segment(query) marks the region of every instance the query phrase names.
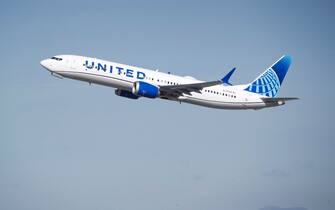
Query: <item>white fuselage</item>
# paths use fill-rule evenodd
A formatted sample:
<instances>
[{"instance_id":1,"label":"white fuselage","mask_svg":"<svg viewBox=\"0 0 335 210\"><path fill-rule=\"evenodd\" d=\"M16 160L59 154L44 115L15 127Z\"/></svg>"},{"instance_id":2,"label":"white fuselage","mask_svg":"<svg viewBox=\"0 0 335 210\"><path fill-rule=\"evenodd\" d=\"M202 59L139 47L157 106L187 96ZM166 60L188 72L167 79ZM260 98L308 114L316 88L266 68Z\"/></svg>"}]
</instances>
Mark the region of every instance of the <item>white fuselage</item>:
<instances>
[{"instance_id":1,"label":"white fuselage","mask_svg":"<svg viewBox=\"0 0 335 210\"><path fill-rule=\"evenodd\" d=\"M99 59L72 55L60 55L61 60L48 59L41 61L41 65L44 67L57 77L64 77L107 86L124 90L131 92L135 81L143 81L158 86L178 85L185 84L199 83L204 82L188 76L179 76L167 73L160 72L113 62L103 60ZM177 98L161 97L166 99L194 104L213 108L228 109L259 109L270 106L263 102L259 95L251 92L245 91L245 85L227 86L221 84L204 88L199 92L191 92L191 94L183 94Z\"/></svg>"}]
</instances>

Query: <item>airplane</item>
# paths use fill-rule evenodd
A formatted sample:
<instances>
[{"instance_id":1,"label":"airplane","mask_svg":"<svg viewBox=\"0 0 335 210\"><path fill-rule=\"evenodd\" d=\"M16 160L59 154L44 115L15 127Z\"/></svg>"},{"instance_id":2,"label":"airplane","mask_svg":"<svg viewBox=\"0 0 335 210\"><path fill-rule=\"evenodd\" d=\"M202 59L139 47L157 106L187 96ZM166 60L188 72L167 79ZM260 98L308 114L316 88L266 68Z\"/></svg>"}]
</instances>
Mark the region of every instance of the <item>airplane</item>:
<instances>
[{"instance_id":1,"label":"airplane","mask_svg":"<svg viewBox=\"0 0 335 210\"><path fill-rule=\"evenodd\" d=\"M174 75L169 72L165 73L128 65L108 61L95 58L73 55L58 55L41 61L40 64L54 76L61 78L68 78L111 87L116 88L115 94L119 96L131 99L146 98L160 98L175 101L180 103L184 102L211 108L224 109L251 109L258 110L264 108L279 106L284 105L286 101L299 99L294 97L276 97L291 63L291 56L284 55L255 79L251 83L239 85L233 85L228 81L236 69L234 68L222 78L214 81L202 81L189 76L180 76Z\"/></svg>"}]
</instances>

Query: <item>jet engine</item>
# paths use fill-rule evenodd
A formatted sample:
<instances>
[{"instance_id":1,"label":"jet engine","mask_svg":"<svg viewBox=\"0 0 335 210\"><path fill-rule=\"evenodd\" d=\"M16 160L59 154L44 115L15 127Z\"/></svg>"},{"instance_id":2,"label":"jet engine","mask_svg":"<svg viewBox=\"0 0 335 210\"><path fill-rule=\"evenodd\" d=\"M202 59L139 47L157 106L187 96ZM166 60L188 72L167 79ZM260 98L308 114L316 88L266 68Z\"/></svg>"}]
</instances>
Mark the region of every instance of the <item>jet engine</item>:
<instances>
[{"instance_id":1,"label":"jet engine","mask_svg":"<svg viewBox=\"0 0 335 210\"><path fill-rule=\"evenodd\" d=\"M140 97L138 96L133 94L132 92L120 89L116 89L115 92L115 94L119 96L128 98L133 99L137 99Z\"/></svg>"},{"instance_id":2,"label":"jet engine","mask_svg":"<svg viewBox=\"0 0 335 210\"><path fill-rule=\"evenodd\" d=\"M160 93L159 91L159 87L156 86L145 82L140 81L136 81L133 86L132 91L133 94L137 96L141 96L149 98L154 98L158 97Z\"/></svg>"}]
</instances>

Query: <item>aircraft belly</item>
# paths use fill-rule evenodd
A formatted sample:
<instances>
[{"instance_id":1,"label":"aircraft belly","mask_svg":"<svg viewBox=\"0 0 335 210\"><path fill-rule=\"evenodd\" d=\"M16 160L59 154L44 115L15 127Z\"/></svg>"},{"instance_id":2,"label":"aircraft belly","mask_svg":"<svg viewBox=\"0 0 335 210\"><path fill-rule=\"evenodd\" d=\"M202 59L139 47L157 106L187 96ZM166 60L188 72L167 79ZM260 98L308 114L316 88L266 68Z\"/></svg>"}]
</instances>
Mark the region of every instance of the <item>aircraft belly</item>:
<instances>
[{"instance_id":1,"label":"aircraft belly","mask_svg":"<svg viewBox=\"0 0 335 210\"><path fill-rule=\"evenodd\" d=\"M255 103L251 102L246 103L244 102L230 102L220 101L208 100L200 98L190 97L183 97L179 99L183 102L194 104L211 108L224 109L260 109L265 107L265 104L256 102Z\"/></svg>"}]
</instances>

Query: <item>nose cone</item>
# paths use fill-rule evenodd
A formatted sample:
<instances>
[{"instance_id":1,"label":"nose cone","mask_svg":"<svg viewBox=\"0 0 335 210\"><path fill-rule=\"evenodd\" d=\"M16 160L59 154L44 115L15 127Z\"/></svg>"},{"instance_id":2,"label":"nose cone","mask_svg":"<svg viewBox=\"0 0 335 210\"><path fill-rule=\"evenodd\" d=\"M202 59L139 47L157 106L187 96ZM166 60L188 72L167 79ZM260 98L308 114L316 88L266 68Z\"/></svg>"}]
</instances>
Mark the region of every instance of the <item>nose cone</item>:
<instances>
[{"instance_id":1,"label":"nose cone","mask_svg":"<svg viewBox=\"0 0 335 210\"><path fill-rule=\"evenodd\" d=\"M43 60L40 62L41 66L42 66L47 69L48 69L48 65L49 67L48 62L49 64L48 59L44 59L46 60Z\"/></svg>"}]
</instances>

